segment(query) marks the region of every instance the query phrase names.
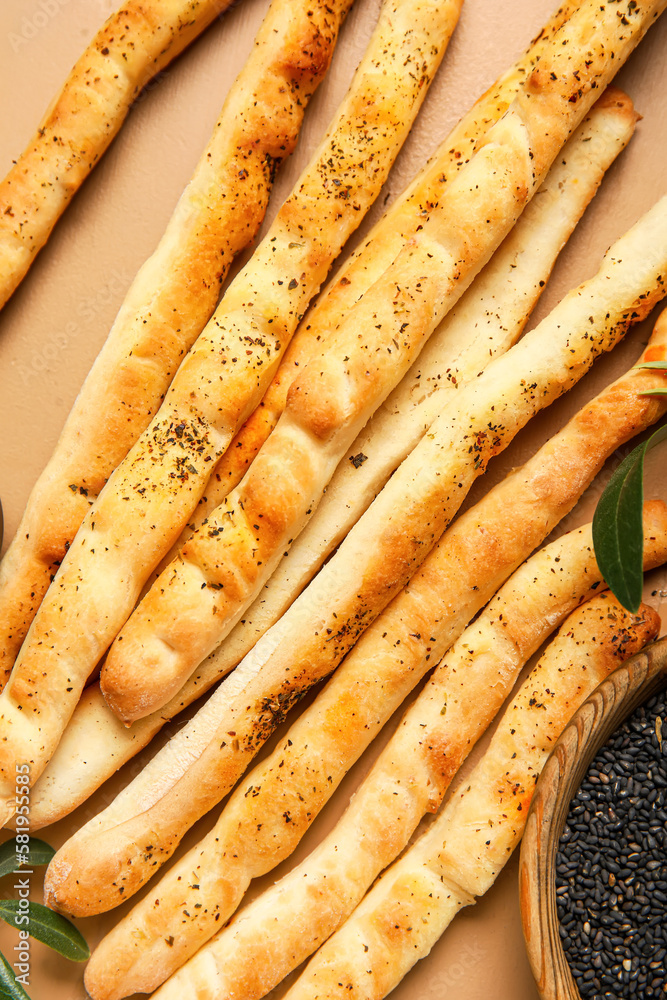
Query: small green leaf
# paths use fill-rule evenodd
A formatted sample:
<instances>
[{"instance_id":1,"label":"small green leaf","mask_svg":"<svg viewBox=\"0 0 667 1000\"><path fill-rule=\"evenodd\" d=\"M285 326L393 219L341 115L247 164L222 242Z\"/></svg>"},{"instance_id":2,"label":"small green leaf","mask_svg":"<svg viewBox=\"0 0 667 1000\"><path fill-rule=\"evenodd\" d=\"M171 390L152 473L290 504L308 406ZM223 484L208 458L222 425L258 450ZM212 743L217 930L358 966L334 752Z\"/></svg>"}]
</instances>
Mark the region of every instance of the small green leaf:
<instances>
[{"instance_id":1,"label":"small green leaf","mask_svg":"<svg viewBox=\"0 0 667 1000\"><path fill-rule=\"evenodd\" d=\"M31 901L28 908L29 922L21 925L32 936L65 957L74 961L86 961L90 956L90 952L84 938L75 926L61 915L40 904ZM15 917L19 910L19 900L0 900L0 917L12 926L16 927Z\"/></svg>"},{"instance_id":2,"label":"small green leaf","mask_svg":"<svg viewBox=\"0 0 667 1000\"><path fill-rule=\"evenodd\" d=\"M667 438L667 424L631 452L615 471L598 502L593 520L593 540L595 555L600 570L606 582L621 604L632 613L636 613L641 601L643 578L643 526L642 522L644 457L647 451Z\"/></svg>"},{"instance_id":3,"label":"small green leaf","mask_svg":"<svg viewBox=\"0 0 667 1000\"><path fill-rule=\"evenodd\" d=\"M667 370L667 360L663 360L661 361L650 361L641 363L634 366L639 369L648 369Z\"/></svg>"},{"instance_id":4,"label":"small green leaf","mask_svg":"<svg viewBox=\"0 0 667 1000\"><path fill-rule=\"evenodd\" d=\"M662 396L667 395L667 388L658 388L650 390L644 391L637 395L644 396Z\"/></svg>"},{"instance_id":5,"label":"small green leaf","mask_svg":"<svg viewBox=\"0 0 667 1000\"><path fill-rule=\"evenodd\" d=\"M0 878L18 870L20 866L27 866L34 867L47 865L55 854L54 849L44 841L36 838L30 838L28 845L17 845L15 838L5 842L0 848ZM27 853L22 850L24 846L28 847Z\"/></svg>"},{"instance_id":6,"label":"small green leaf","mask_svg":"<svg viewBox=\"0 0 667 1000\"><path fill-rule=\"evenodd\" d=\"M16 981L15 973L4 956L0 952L0 1000L30 1000L29 996L20 983Z\"/></svg>"}]
</instances>

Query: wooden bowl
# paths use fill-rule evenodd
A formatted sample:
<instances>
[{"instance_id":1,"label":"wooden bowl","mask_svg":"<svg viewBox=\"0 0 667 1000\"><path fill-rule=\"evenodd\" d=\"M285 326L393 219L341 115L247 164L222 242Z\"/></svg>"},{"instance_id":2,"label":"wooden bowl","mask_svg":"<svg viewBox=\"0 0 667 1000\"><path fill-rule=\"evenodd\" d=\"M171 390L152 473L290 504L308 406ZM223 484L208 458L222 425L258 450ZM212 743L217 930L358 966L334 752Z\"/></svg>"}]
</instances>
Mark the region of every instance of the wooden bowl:
<instances>
[{"instance_id":1,"label":"wooden bowl","mask_svg":"<svg viewBox=\"0 0 667 1000\"><path fill-rule=\"evenodd\" d=\"M561 945L556 905L555 876L556 853L572 799L596 753L623 721L643 702L667 684L667 636L630 658L601 683L574 715L556 744L538 781L528 816L521 846L519 880L522 923L531 968L542 1000L582 1000Z\"/></svg>"}]
</instances>

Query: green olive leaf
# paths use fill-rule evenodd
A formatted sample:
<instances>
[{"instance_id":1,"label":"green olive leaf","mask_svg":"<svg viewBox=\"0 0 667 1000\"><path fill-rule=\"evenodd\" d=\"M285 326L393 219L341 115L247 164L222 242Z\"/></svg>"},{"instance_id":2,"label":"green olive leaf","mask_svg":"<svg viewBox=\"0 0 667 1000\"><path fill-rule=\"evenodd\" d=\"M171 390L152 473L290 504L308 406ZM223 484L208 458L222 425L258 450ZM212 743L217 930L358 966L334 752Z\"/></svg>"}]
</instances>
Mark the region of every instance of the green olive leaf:
<instances>
[{"instance_id":1,"label":"green olive leaf","mask_svg":"<svg viewBox=\"0 0 667 1000\"><path fill-rule=\"evenodd\" d=\"M615 471L598 502L593 520L593 542L596 559L600 570L606 582L621 604L632 613L636 613L641 602L643 579L643 527L642 520L644 459L647 451L667 438L667 424L631 452Z\"/></svg>"},{"instance_id":2,"label":"green olive leaf","mask_svg":"<svg viewBox=\"0 0 667 1000\"><path fill-rule=\"evenodd\" d=\"M667 372L667 360L659 360L640 363L634 366L636 369L646 369ZM652 396L650 395L662 396L667 395L667 388L654 388L656 389L649 390L639 393L640 396Z\"/></svg>"},{"instance_id":3,"label":"green olive leaf","mask_svg":"<svg viewBox=\"0 0 667 1000\"><path fill-rule=\"evenodd\" d=\"M16 917L19 912L19 900L4 900L0 901L0 917L12 926L20 927L28 932L30 936L43 943L68 959L75 961L86 961L91 955L84 938L79 931L70 921L41 904L30 901L28 908L29 922L16 923ZM26 912L24 907L22 913Z\"/></svg>"},{"instance_id":4,"label":"green olive leaf","mask_svg":"<svg viewBox=\"0 0 667 1000\"><path fill-rule=\"evenodd\" d=\"M30 1000L29 996L21 984L17 982L14 972L5 957L0 952L0 1000Z\"/></svg>"},{"instance_id":5,"label":"green olive leaf","mask_svg":"<svg viewBox=\"0 0 667 1000\"><path fill-rule=\"evenodd\" d=\"M47 843L37 838L30 838L27 845L23 844L17 844L16 839L12 838L0 846L0 878L19 870L21 866L37 867L47 865L55 854L55 850ZM23 849L27 847L27 851Z\"/></svg>"}]
</instances>

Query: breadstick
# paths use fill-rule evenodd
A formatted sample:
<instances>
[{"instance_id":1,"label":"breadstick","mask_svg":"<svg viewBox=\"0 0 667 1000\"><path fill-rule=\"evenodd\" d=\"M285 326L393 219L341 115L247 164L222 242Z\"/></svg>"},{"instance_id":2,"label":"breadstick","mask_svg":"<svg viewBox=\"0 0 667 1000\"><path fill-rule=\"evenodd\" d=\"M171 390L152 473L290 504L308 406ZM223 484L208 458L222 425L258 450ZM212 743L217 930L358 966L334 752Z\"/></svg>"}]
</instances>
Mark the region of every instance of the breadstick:
<instances>
[{"instance_id":1,"label":"breadstick","mask_svg":"<svg viewBox=\"0 0 667 1000\"><path fill-rule=\"evenodd\" d=\"M231 0L127 0L98 32L70 73L62 90L48 109L33 138L0 185L0 307L7 301L28 270L35 256L45 243L62 212L119 130L134 99L151 78L162 70L222 12L230 5Z\"/></svg>"},{"instance_id":2,"label":"breadstick","mask_svg":"<svg viewBox=\"0 0 667 1000\"><path fill-rule=\"evenodd\" d=\"M384 616L407 621L415 634L406 642L407 650L419 643L425 664L435 664L470 618L567 513L613 451L665 412L667 402L642 393L664 385L664 374L634 369L602 392L582 410L522 468L503 481L452 526ZM45 881L48 902L79 916L109 908L135 892L171 853L189 826L231 788L267 734L274 717L282 711L280 686L261 689L248 670L244 687L238 685L246 670L241 666L221 686L193 720L157 754L140 775L124 789L110 806L79 830L57 853ZM438 623L438 650L434 651L431 629L416 630L411 622L420 620L423 594L433 594L426 606L441 602L432 615ZM667 357L667 312L642 359ZM378 620L373 633L381 636L386 627Z\"/></svg>"},{"instance_id":3,"label":"breadstick","mask_svg":"<svg viewBox=\"0 0 667 1000\"><path fill-rule=\"evenodd\" d=\"M338 440L348 446L351 433L333 425L336 404L366 421L370 377L379 382L384 373L400 364L401 349L353 357L359 313L370 322L363 298L342 324L326 357L310 364L293 384L285 413L239 487L190 539L177 560L164 570L113 645L101 673L101 690L122 719L135 719L160 704L160 692L175 693L184 677L210 652L241 615L314 506L339 451L332 457L331 446ZM360 568L365 567L384 604L398 591L457 510L474 480L531 417L574 384L602 351L611 349L623 335L631 319L643 317L663 294L667 260L667 196L609 251L597 276L569 294L551 316L458 393L455 407L447 407L345 541L356 540L356 558L342 580L338 561L325 569L315 588L327 587L324 607L335 609L330 635L339 632L340 622L354 620L357 633L375 607L358 610ZM438 249L427 241L431 272L423 266L419 299L410 301L406 282L391 267L391 288L381 280L376 286L383 294L370 298L373 319L387 327L392 313L417 328L423 313L430 315L434 301L427 292ZM303 690L304 672L313 666L298 663L291 643L288 669ZM284 692L287 674L272 650L270 672ZM344 354L349 376L341 380L333 362ZM338 593L353 591L354 610L338 601ZM465 171L447 190L450 196L469 174ZM623 301L610 294L611 274ZM411 339L406 329L401 345L408 353ZM618 283L618 268L630 273ZM320 438L320 451L312 443ZM399 519L397 511L410 512Z\"/></svg>"},{"instance_id":4,"label":"breadstick","mask_svg":"<svg viewBox=\"0 0 667 1000\"><path fill-rule=\"evenodd\" d=\"M523 684L503 716L486 752L426 834L383 876L348 921L325 945L285 996L291 1000L307 1000L349 997L378 1000L387 995L418 960L428 953L461 907L472 903L490 888L521 838L535 783L557 738L576 709L608 674L658 633L660 621L654 610L642 604L637 617L625 611L611 595L601 594L571 616ZM181 994L165 990L158 994L161 1000Z\"/></svg>"},{"instance_id":5,"label":"breadstick","mask_svg":"<svg viewBox=\"0 0 667 1000\"><path fill-rule=\"evenodd\" d=\"M247 608L314 509L336 465L367 420L400 379L437 324L508 231L546 173L559 148L593 101L598 86L610 78L610 49L621 43L629 24L618 33L618 18L606 7L608 38L600 41L596 59L589 48L592 19L598 22L601 10L583 5L558 32L537 68L502 119L491 128L481 149L447 188L418 233L343 321L324 355L310 361L290 387L284 413L243 480L161 574L112 647L101 671L101 689L110 705L123 721L130 722L159 708L218 645ZM467 425L461 453L473 444L479 468L501 447L504 434L496 415L487 406L484 423L472 435ZM543 404L563 391L552 376ZM570 372L577 364L567 364L559 377L566 386ZM571 101L573 81L578 94ZM520 396L531 392L515 387Z\"/></svg>"},{"instance_id":6,"label":"breadstick","mask_svg":"<svg viewBox=\"0 0 667 1000\"><path fill-rule=\"evenodd\" d=\"M270 586L290 594L303 588L327 556L335 549L403 460L417 444L442 409L454 398L460 387L481 373L495 356L503 353L517 341L548 277L553 261L565 242L574 220L566 206L568 197L582 197L577 212L583 210L587 192L581 190L588 172L595 167L594 144L597 140L610 156L613 149L606 142L623 144L629 139L632 113L621 92L611 86L596 103L589 116L571 138L535 198L527 206L511 233L451 312L434 331L415 364L354 441L333 476L315 514L271 578ZM207 489L209 502L213 490Z\"/></svg>"},{"instance_id":7,"label":"breadstick","mask_svg":"<svg viewBox=\"0 0 667 1000\"><path fill-rule=\"evenodd\" d=\"M16 536L0 567L0 684L2 688L39 605L84 516L116 466L120 463L158 408L184 353L189 349L214 310L221 285L235 255L255 237L264 216L275 169L295 145L306 105L326 70L340 25L352 0L328 4L273 0L248 60L226 100L212 136L156 250L137 275L102 350L72 410L53 455L33 491Z\"/></svg>"},{"instance_id":8,"label":"breadstick","mask_svg":"<svg viewBox=\"0 0 667 1000\"><path fill-rule=\"evenodd\" d=\"M499 250L453 310L433 334L413 368L349 450L369 457L359 466L345 460L338 467L314 517L270 579L266 587L211 660L199 667L194 679L160 711L126 729L110 713L96 686L85 690L52 760L31 793L31 822L33 830L56 821L77 806L111 773L144 745L163 723L182 707L189 686L189 700L235 666L252 647L262 633L279 618L380 488L416 438L431 422L438 402L486 366L494 353L501 352L517 339L532 305L546 281L555 258L613 156L630 137L634 115L625 97L609 87L569 142L541 188ZM451 372L447 379L437 377L447 368Z\"/></svg>"},{"instance_id":9,"label":"breadstick","mask_svg":"<svg viewBox=\"0 0 667 1000\"><path fill-rule=\"evenodd\" d=\"M210 468L261 395L307 303L322 282L331 263L377 193L426 93L455 23L461 0L385 0L378 25L346 98L321 145L252 258L228 288L220 306L179 368L160 410L91 507L38 612L0 701L5 740L0 755L13 776L15 759L29 760L34 781L52 754L90 672L130 612L148 575L175 539L204 490ZM420 74L405 73L405 62L419 62Z\"/></svg>"},{"instance_id":10,"label":"breadstick","mask_svg":"<svg viewBox=\"0 0 667 1000\"><path fill-rule=\"evenodd\" d=\"M445 187L478 149L486 132L504 113L527 76L534 68L547 42L570 15L576 4L566 3L559 7L523 56L484 93L443 142L429 162L373 228L362 244L339 269L306 315L259 407L250 416L218 463L197 511L194 523L199 523L239 483L258 450L275 426L284 408L289 385L309 359L318 354L327 337L336 329L344 315L392 262L408 240L413 237L422 225L425 211L440 200Z\"/></svg>"},{"instance_id":11,"label":"breadstick","mask_svg":"<svg viewBox=\"0 0 667 1000\"><path fill-rule=\"evenodd\" d=\"M418 586L420 615L408 617L388 610L363 637L312 707L292 726L274 753L251 773L230 800L212 831L151 894L150 921L142 904L103 941L90 964L86 982L90 994L99 1000L154 988L159 979L146 979L144 969L160 969L161 978L178 968L232 914L252 878L264 874L287 857L352 764L430 665L422 647L411 643L411 631L433 630L433 660L441 647L433 619L434 595ZM464 757L502 705L522 665L572 609L601 584L588 527L554 543L523 565L455 644L401 724L368 781L373 791L360 800L389 803L399 786L407 784L412 802L408 816L435 810ZM278 959L256 961L260 939L273 950L276 911L274 890L271 903L254 904L247 929L253 928L250 943L231 931L222 934L228 946L220 951L219 939L193 960L199 969L212 963L219 969L217 989L224 996L247 996L249 978L262 977L262 996L288 972L287 957L292 957L292 939ZM667 507L661 504L659 539L648 560L664 561L667 556ZM308 945L313 949L313 932L322 939L322 922L311 910L308 921L299 920L299 938L309 925ZM117 974L126 968L128 950L133 956L129 981ZM388 840L395 842L396 828L394 818ZM377 813L377 824L387 819L387 810ZM346 895L338 893L336 905L342 909ZM141 946L137 947L136 928L142 927ZM189 890L194 872L199 888ZM356 814L355 831L365 830ZM170 897L178 884L178 904ZM417 606L417 593L412 591L412 609ZM334 888L339 890L337 871L333 873ZM332 898L325 888L317 896ZM192 918L183 922L184 909Z\"/></svg>"}]
</instances>

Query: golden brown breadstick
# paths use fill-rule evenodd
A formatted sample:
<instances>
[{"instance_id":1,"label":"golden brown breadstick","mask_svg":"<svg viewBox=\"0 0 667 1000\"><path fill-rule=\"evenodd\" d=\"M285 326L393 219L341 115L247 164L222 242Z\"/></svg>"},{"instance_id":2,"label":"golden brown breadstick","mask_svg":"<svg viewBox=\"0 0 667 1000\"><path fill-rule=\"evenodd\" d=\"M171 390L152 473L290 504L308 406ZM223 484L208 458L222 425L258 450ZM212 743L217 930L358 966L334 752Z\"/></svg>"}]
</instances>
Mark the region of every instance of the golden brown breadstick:
<instances>
[{"instance_id":1,"label":"golden brown breadstick","mask_svg":"<svg viewBox=\"0 0 667 1000\"><path fill-rule=\"evenodd\" d=\"M572 136L549 173L546 180L498 251L429 339L417 361L351 445L329 483L316 512L272 576L268 586L284 592L286 602L309 581L326 557L335 549L400 464L414 448L435 419L465 383L478 376L492 360L516 342L545 283L553 260L570 230L568 199L583 196L577 211L583 209L585 178L594 181L591 172L595 167L595 146L604 157L612 153L612 146L629 139L633 111L620 91L610 86L594 106L587 119ZM243 618L253 620L251 608ZM207 494L209 501L213 492L209 484Z\"/></svg>"},{"instance_id":2,"label":"golden brown breadstick","mask_svg":"<svg viewBox=\"0 0 667 1000\"><path fill-rule=\"evenodd\" d=\"M411 636L405 648L428 663L436 662L474 613L571 508L607 458L618 446L665 413L666 402L642 393L664 385L664 374L633 369L590 402L537 454L455 522L385 614L410 623ZM188 827L229 790L266 737L274 716L281 713L282 686L263 688L255 681L251 659L226 680L194 719L173 738L107 808L77 832L58 852L45 880L49 902L79 916L106 909L127 898L153 874L158 864L171 854ZM667 312L663 315L642 360L667 357ZM438 623L437 649L428 624L414 628L421 619L425 594L433 595L427 605L441 601L431 615ZM152 894L139 913L149 924L160 917L144 914L154 898ZM296 622L308 627L307 617L297 612ZM374 634L382 636L384 625L376 624ZM296 647L297 629L288 638Z\"/></svg>"},{"instance_id":3,"label":"golden brown breadstick","mask_svg":"<svg viewBox=\"0 0 667 1000\"><path fill-rule=\"evenodd\" d=\"M228 288L220 306L181 365L158 414L113 475L85 518L40 608L0 701L3 711L1 725L8 738L1 746L0 757L28 760L35 780L52 754L89 673L130 612L148 575L179 533L205 487L210 468L261 395L305 307L325 277L331 263L374 199L425 95L454 26L461 0L385 0L376 30L344 102L320 146L252 258ZM418 60L421 74L405 73L404 62Z\"/></svg>"},{"instance_id":4,"label":"golden brown breadstick","mask_svg":"<svg viewBox=\"0 0 667 1000\"><path fill-rule=\"evenodd\" d=\"M222 502L227 493L239 483L257 452L275 426L284 409L288 388L302 366L319 351L345 314L390 264L423 223L424 211L439 201L445 187L478 149L486 132L504 113L528 74L535 66L547 42L570 15L576 3L564 3L556 11L522 57L483 94L442 143L430 161L393 204L356 251L344 263L307 313L259 407L254 411L218 463L197 511L196 523Z\"/></svg>"},{"instance_id":5,"label":"golden brown breadstick","mask_svg":"<svg viewBox=\"0 0 667 1000\"><path fill-rule=\"evenodd\" d=\"M48 109L34 137L0 185L0 307L5 303L24 276L68 203L119 130L134 99L151 78L166 66L222 12L230 5L231 0L126 0L98 32L70 73L61 92Z\"/></svg>"},{"instance_id":6,"label":"golden brown breadstick","mask_svg":"<svg viewBox=\"0 0 667 1000\"><path fill-rule=\"evenodd\" d=\"M608 674L658 633L660 620L654 610L642 604L637 615L628 614L611 595L601 594L570 617L521 687L505 712L487 750L428 831L379 881L347 922L322 948L286 995L289 1000L330 1000L347 997L381 1000L421 957L426 956L458 910L489 890L521 838L537 778L555 742L576 709ZM172 992L159 991L160 1000L182 995L175 980ZM209 994L188 992L201 1000Z\"/></svg>"},{"instance_id":7,"label":"golden brown breadstick","mask_svg":"<svg viewBox=\"0 0 667 1000\"><path fill-rule=\"evenodd\" d=\"M263 219L275 169L295 145L307 103L327 69L341 23L352 0L340 0L335 4L273 0L248 60L228 95L212 136L156 250L137 275L102 350L79 395L47 467L36 484L14 540L0 565L0 685L2 689L37 609L84 516L116 466L120 463L159 407L175 371L215 308L220 288L235 255L252 241Z\"/></svg>"},{"instance_id":8,"label":"golden brown breadstick","mask_svg":"<svg viewBox=\"0 0 667 1000\"><path fill-rule=\"evenodd\" d=\"M352 454L368 456L360 466L345 460L338 467L311 522L292 546L288 559L281 562L261 594L227 638L220 650L198 668L194 679L160 711L126 729L107 708L96 686L85 690L52 760L31 793L31 823L34 830L63 817L88 796L101 782L142 747L167 718L237 664L267 628L279 618L332 549L370 503L397 464L434 417L443 399L487 366L493 354L502 352L518 338L531 306L545 282L556 255L616 151L630 137L634 116L630 103L614 88L608 88L564 149L540 190L494 257L429 340L417 363L351 447ZM452 377L439 377L447 369Z\"/></svg>"},{"instance_id":9,"label":"golden brown breadstick","mask_svg":"<svg viewBox=\"0 0 667 1000\"><path fill-rule=\"evenodd\" d=\"M342 323L326 356L309 364L293 384L285 413L243 480L162 573L113 644L101 673L102 692L123 720L133 720L160 704L160 692L172 693L233 626L314 507L341 449L335 444L349 445L352 431L334 420L340 410L355 414L355 428L367 415L368 380L379 383L400 365L401 348L408 352L414 342L406 329L395 351L369 350L354 354L357 330L377 321L384 329L401 316L407 328L427 321L434 301L428 294L437 248L429 241L420 249L434 258L422 268L418 299L409 296L409 278L401 279L393 266L375 287L381 294L368 293ZM458 393L455 407L446 408L346 540L354 537L359 550L342 579L339 561L326 566L315 588L329 587L324 604L338 621L328 626L336 636L342 623L354 621L357 635L376 608L367 606L358 612L361 566L385 605L445 528L491 457L502 450L529 418L575 384L602 351L612 349L632 321L646 315L663 294L667 262L667 196L610 250L597 276L568 295L550 317ZM292 644L287 654L291 676L312 676L311 662L297 662ZM267 668L284 692L287 674L272 652ZM488 147L484 148L446 192L453 197ZM342 588L353 602L347 606L337 600ZM328 644L343 654L335 639ZM406 518L397 517L411 505ZM405 268L411 272L411 254Z\"/></svg>"},{"instance_id":10,"label":"golden brown breadstick","mask_svg":"<svg viewBox=\"0 0 667 1000\"><path fill-rule=\"evenodd\" d=\"M343 820L350 838L335 832L318 855L318 862L306 862L308 892L290 912L298 916L298 938L291 929L280 935L279 956L257 956L262 946L274 951L275 918L285 911L278 902L284 882L244 913L239 934L234 925L194 959L195 969L217 968L216 989L221 996L248 996L249 983L263 982L259 997L284 977L333 929L331 911L350 912L350 891L341 890L340 880L354 886L353 900L359 898L362 863L347 867L348 853L333 850L332 844L355 843L359 836L376 834L376 825L389 818L389 831L379 853L384 864L388 843L395 847L398 828L437 808L451 779L467 753L500 708L523 664L581 599L592 595L601 582L588 526L548 546L520 568L452 648L404 719L350 808L352 819ZM161 906L151 908L151 920L145 920L147 907L141 905L104 940L89 967L86 985L93 996L110 999L132 989L152 989L158 980L146 978L146 969L171 972L230 916L251 880L286 858L349 768L443 648L433 614L447 585L443 578L438 597L417 581L410 589L413 610L419 602L419 617L389 608L360 641L312 707L293 725L276 751L247 778L233 796L210 834L154 889ZM651 542L647 565L667 559L667 506L657 504L647 518L648 535L659 536ZM411 637L422 629L432 632L431 660ZM399 790L396 808L405 819L395 821L391 804L401 786L411 801L407 808ZM311 897L313 868L327 884ZM134 957L129 980L119 979L117 969L124 970L130 953ZM471 591L468 612L485 598ZM304 918L304 899L319 899ZM303 881L304 866L290 880L292 886ZM199 977L195 970L187 981L191 989ZM188 888L194 874L199 889ZM365 816L370 802L375 818ZM294 947L302 947L295 963ZM175 938L168 948L164 939Z\"/></svg>"},{"instance_id":11,"label":"golden brown breadstick","mask_svg":"<svg viewBox=\"0 0 667 1000\"><path fill-rule=\"evenodd\" d=\"M101 673L101 691L122 720L130 722L160 707L227 634L246 609L315 508L333 470L367 419L401 378L431 332L509 229L543 178L558 149L592 101L598 87L609 79L612 48L629 40L629 23L618 33L618 20L606 7L608 39L590 49L592 20L601 28L601 10L583 5L557 33L537 68L502 119L491 128L481 149L446 189L419 232L347 316L322 356L311 360L290 387L284 413L243 480L191 538L149 591L110 651ZM465 427L465 449L474 443L478 470L513 432L500 428L500 415L488 411L474 435ZM563 391L552 380L553 397ZM563 371L559 377L566 386L569 377Z\"/></svg>"}]
</instances>

